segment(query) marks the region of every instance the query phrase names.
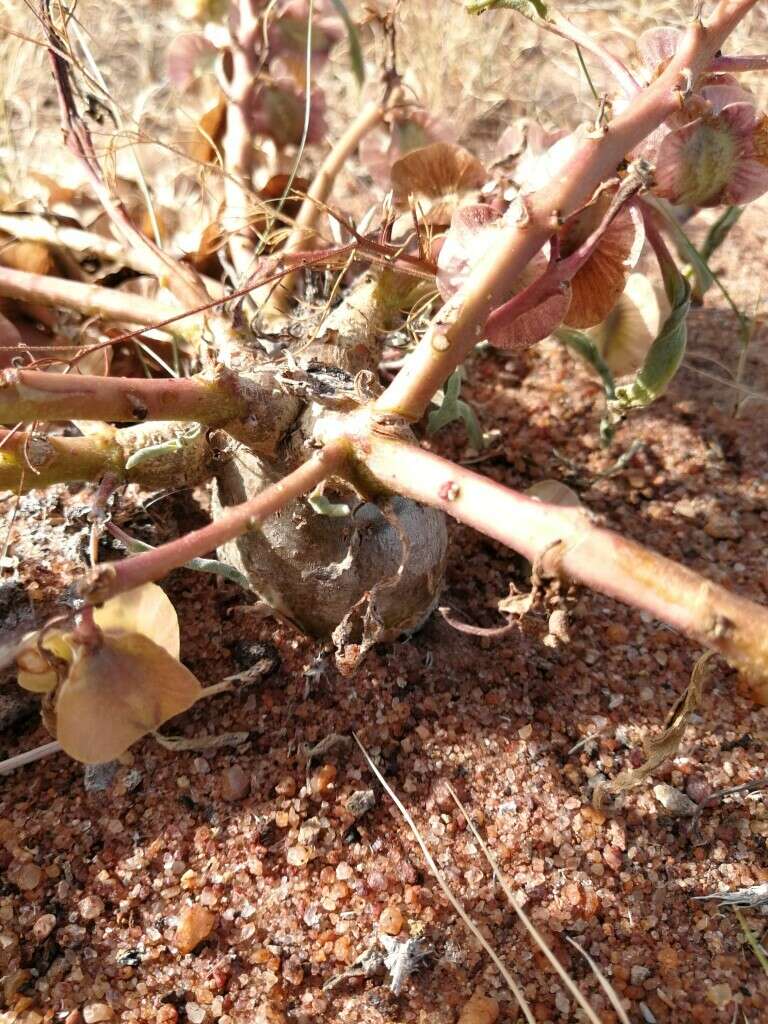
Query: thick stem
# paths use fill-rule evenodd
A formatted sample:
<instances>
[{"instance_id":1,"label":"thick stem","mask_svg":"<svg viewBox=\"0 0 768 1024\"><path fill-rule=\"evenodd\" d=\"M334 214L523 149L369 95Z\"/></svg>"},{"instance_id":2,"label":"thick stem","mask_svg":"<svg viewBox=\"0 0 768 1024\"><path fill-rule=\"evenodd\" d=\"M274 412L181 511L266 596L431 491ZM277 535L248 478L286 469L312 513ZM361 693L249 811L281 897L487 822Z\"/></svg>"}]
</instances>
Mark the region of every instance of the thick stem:
<instances>
[{"instance_id":1,"label":"thick stem","mask_svg":"<svg viewBox=\"0 0 768 1024\"><path fill-rule=\"evenodd\" d=\"M569 577L636 608L648 611L704 646L718 651L734 666L756 681L755 698L768 703L768 611L631 540L592 524L584 513L537 501L407 443L375 433L359 443L358 455L363 473L370 474L385 488L439 509L523 554L530 562L539 562L546 573Z\"/></svg>"},{"instance_id":2,"label":"thick stem","mask_svg":"<svg viewBox=\"0 0 768 1024\"><path fill-rule=\"evenodd\" d=\"M268 487L250 500L231 508L209 525L153 550L116 563L111 563L94 570L80 588L83 597L91 603L100 603L119 593L160 578L194 558L200 557L252 529L257 529L263 521L297 498L313 489L342 465L348 456L349 446L345 438L330 443L300 466L277 483Z\"/></svg>"},{"instance_id":3,"label":"thick stem","mask_svg":"<svg viewBox=\"0 0 768 1024\"><path fill-rule=\"evenodd\" d=\"M310 247L316 232L317 222L330 195L338 175L365 135L383 119L388 105L384 101L368 103L358 114L324 159L303 201L290 234L281 251L286 254L297 253ZM286 312L296 284L296 274L292 273L285 276L277 287L272 291L269 306L270 311L277 314Z\"/></svg>"},{"instance_id":4,"label":"thick stem","mask_svg":"<svg viewBox=\"0 0 768 1024\"><path fill-rule=\"evenodd\" d=\"M562 221L590 201L600 184L615 173L622 159L680 106L681 91L707 66L732 30L758 0L722 0L707 28L697 22L690 26L673 61L658 79L634 97L626 112L608 124L605 136L589 138L569 162L567 170L527 198L520 220L500 234L493 252L480 262L459 294L440 311L423 338L378 402L378 409L416 420L423 414L435 392L482 339L488 315L510 297L516 279Z\"/></svg>"},{"instance_id":5,"label":"thick stem","mask_svg":"<svg viewBox=\"0 0 768 1024\"><path fill-rule=\"evenodd\" d=\"M208 431L196 430L183 423L165 423L161 425L154 422L120 429L104 427L100 432L79 437L69 437L0 430L0 489L23 493L61 483L99 481L108 476L112 489L122 483L135 483L148 489L179 488L198 485L212 476L219 461L221 449Z\"/></svg>"},{"instance_id":6,"label":"thick stem","mask_svg":"<svg viewBox=\"0 0 768 1024\"><path fill-rule=\"evenodd\" d=\"M236 375L225 372L210 376L168 379L122 378L50 373L32 370L7 369L0 373L0 423L11 424L34 421L59 422L74 420L133 422L178 420L216 426L245 416L272 392L252 386L242 388Z\"/></svg>"},{"instance_id":7,"label":"thick stem","mask_svg":"<svg viewBox=\"0 0 768 1024\"><path fill-rule=\"evenodd\" d=\"M125 293L95 285L8 268L0 266L0 296L52 307L60 307L75 310L86 316L96 316L116 321L149 326L178 316L178 311L175 307L138 295Z\"/></svg>"}]
</instances>

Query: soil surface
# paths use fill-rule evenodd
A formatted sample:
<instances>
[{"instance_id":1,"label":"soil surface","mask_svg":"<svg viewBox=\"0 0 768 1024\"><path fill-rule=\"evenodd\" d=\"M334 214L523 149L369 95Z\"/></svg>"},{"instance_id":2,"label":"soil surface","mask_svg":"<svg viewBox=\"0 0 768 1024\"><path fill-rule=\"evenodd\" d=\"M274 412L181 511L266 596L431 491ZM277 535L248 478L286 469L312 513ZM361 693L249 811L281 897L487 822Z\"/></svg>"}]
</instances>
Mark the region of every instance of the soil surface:
<instances>
[{"instance_id":1,"label":"soil surface","mask_svg":"<svg viewBox=\"0 0 768 1024\"><path fill-rule=\"evenodd\" d=\"M580 1020L574 1004L512 913L445 787L449 781L461 795L530 916L606 1022L617 1019L572 938L602 967L635 1021L760 1021L768 1011L768 983L733 912L693 898L767 882L768 811L761 792L717 799L692 820L661 806L652 788L663 782L701 806L717 791L764 778L768 737L765 713L739 696L734 674L717 660L679 753L609 815L591 807L594 783L642 762L643 739L658 734L701 652L650 618L589 592L549 594L505 637L481 640L455 631L438 614L410 641L373 651L353 678L342 678L314 644L260 613L250 596L217 577L179 569L164 582L181 618L183 660L206 685L259 663L256 682L203 703L165 728L169 734L200 738L243 733L237 746L174 752L149 739L134 746L111 774L88 772L59 753L0 780L0 953L6 966L5 1001L26 1020L89 1020L222 1022L454 1022L476 988L497 1002L502 1022L519 1019L511 997L430 876L416 842L349 739L355 731L409 807L453 890L519 979L540 1023ZM551 341L515 359L492 351L476 356L467 393L485 428L500 431L481 463L482 471L518 489L549 477L567 482L600 520L747 596L765 603L768 470L763 401L751 400L734 416L735 391L724 379L739 357L736 321L716 300L693 318L689 359L667 398L620 427L612 449L602 450L596 437L602 397L594 381ZM6 627L39 623L55 611L82 570L90 488L60 488L21 499L10 541L18 572L0 591ZM526 565L497 544L453 525L449 573L442 601L458 618L475 625L497 625L496 604L512 583L526 587ZM153 499L128 491L117 516L138 537L156 544L205 520L205 495L181 493ZM384 934L417 938L424 956L396 996L375 956L367 976L341 977ZM48 736L11 681L1 688L4 756L45 743ZM755 336L743 379L750 391L768 393L763 333ZM733 245L763 252L762 212L749 212ZM443 453L469 459L462 427L454 426L435 439ZM759 936L764 918L748 910L744 919ZM625 466L614 466L632 444L636 451Z\"/></svg>"},{"instance_id":2,"label":"soil surface","mask_svg":"<svg viewBox=\"0 0 768 1024\"><path fill-rule=\"evenodd\" d=\"M651 618L583 589L544 594L510 632L491 640L458 632L438 613L409 641L373 650L352 678L340 677L325 651L261 611L252 596L218 577L179 569L162 582L181 617L183 661L206 686L238 672L252 677L164 726L164 734L198 739L197 749L171 749L144 739L112 767L88 771L59 753L0 778L0 1018L5 1024L108 1021L207 1024L390 1024L512 1024L522 1018L505 985L431 877L415 839L369 771L351 736L355 732L413 815L452 890L520 982L539 1024L569 1024L583 1019L555 972L521 927L446 788L450 782L463 799L517 897L606 1024L619 1020L574 941L598 963L636 1022L719 1024L768 1020L768 981L733 910L695 897L768 883L768 815L763 792L719 793L768 778L767 714L739 695L736 675L716 658L678 753L610 812L593 809L594 786L644 762L643 741L659 734L702 652ZM768 457L765 424L768 377L765 329L759 327L739 371L738 322L715 290L692 318L687 361L666 398L621 425L609 450L600 446L601 391L593 378L553 341L513 358L490 349L471 360L465 392L493 443L478 457L458 424L428 443L517 489L551 478L568 484L600 521L759 602L767 603ZM33 628L63 609L86 565L91 487L63 487L0 502L3 522L13 521L0 593L0 622L6 635ZM508 549L454 524L443 601L458 621L486 627L502 623L496 605L513 584L525 591L531 569ZM115 516L132 535L156 545L207 521L204 491L150 496L127 488ZM768 204L748 209L716 265L750 314L762 307ZM0 757L8 757L49 741L35 703L7 675L0 679ZM389 947L412 938L412 972L397 985L382 961ZM746 909L742 921L760 939L766 924L758 909ZM661 803L653 791L660 783L676 791ZM104 542L103 559L121 554Z\"/></svg>"}]
</instances>

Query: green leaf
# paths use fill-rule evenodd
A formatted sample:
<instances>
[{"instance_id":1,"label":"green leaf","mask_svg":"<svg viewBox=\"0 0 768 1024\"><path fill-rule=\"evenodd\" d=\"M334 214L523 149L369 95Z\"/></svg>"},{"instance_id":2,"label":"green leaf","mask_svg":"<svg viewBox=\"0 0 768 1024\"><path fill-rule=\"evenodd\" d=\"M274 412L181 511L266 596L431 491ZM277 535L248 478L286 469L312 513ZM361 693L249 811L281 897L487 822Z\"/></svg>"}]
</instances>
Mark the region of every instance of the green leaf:
<instances>
[{"instance_id":1,"label":"green leaf","mask_svg":"<svg viewBox=\"0 0 768 1024\"><path fill-rule=\"evenodd\" d=\"M307 496L307 500L310 506L317 514L334 518L341 518L349 515L351 510L347 504L343 503L333 503L318 490Z\"/></svg>"},{"instance_id":2,"label":"green leaf","mask_svg":"<svg viewBox=\"0 0 768 1024\"><path fill-rule=\"evenodd\" d=\"M430 436L454 421L460 420L464 423L470 443L475 450L479 452L485 447L485 439L479 423L473 409L464 401L459 398L463 376L462 368L458 368L451 376L446 383L443 393L442 401L438 409L431 412L428 418L427 431Z\"/></svg>"},{"instance_id":3,"label":"green leaf","mask_svg":"<svg viewBox=\"0 0 768 1024\"><path fill-rule=\"evenodd\" d=\"M252 590L246 577L235 568L215 559L194 558L185 563L182 567L194 571L219 575L247 590ZM156 550L154 547L134 538L127 538L121 535L120 540L130 553L139 553Z\"/></svg>"},{"instance_id":4,"label":"green leaf","mask_svg":"<svg viewBox=\"0 0 768 1024\"><path fill-rule=\"evenodd\" d=\"M537 17L544 20L548 18L548 5L541 0L466 0L466 9L468 13L480 14L493 9L511 9L530 20L536 20Z\"/></svg>"},{"instance_id":5,"label":"green leaf","mask_svg":"<svg viewBox=\"0 0 768 1024\"><path fill-rule=\"evenodd\" d=\"M712 255L726 239L731 230L739 220L745 208L737 206L730 206L724 212L714 223L709 230L701 249L701 257L708 262Z\"/></svg>"},{"instance_id":6,"label":"green leaf","mask_svg":"<svg viewBox=\"0 0 768 1024\"><path fill-rule=\"evenodd\" d=\"M357 29L351 17L343 0L330 0L343 22L347 32L352 69L359 86L363 85L365 78L365 71L362 50Z\"/></svg>"},{"instance_id":7,"label":"green leaf","mask_svg":"<svg viewBox=\"0 0 768 1024\"><path fill-rule=\"evenodd\" d=\"M588 364L594 368L602 380L607 411L600 424L600 434L602 443L607 446L613 439L617 419L610 409L610 404L615 397L615 384L612 372L590 337L583 332L569 328L560 328L554 332L554 336L569 348Z\"/></svg>"},{"instance_id":8,"label":"green leaf","mask_svg":"<svg viewBox=\"0 0 768 1024\"><path fill-rule=\"evenodd\" d=\"M659 253L659 259L665 288L671 307L671 311L648 352L643 365L637 372L630 383L616 388L615 399L609 403L609 410L619 413L648 406L664 392L676 373L684 357L687 340L687 325L686 320L691 304L691 286L669 256Z\"/></svg>"},{"instance_id":9,"label":"green leaf","mask_svg":"<svg viewBox=\"0 0 768 1024\"><path fill-rule=\"evenodd\" d=\"M612 372L601 355L591 338L583 332L569 328L560 328L554 332L554 336L595 369L603 383L606 399L613 399L615 395L615 385Z\"/></svg>"},{"instance_id":10,"label":"green leaf","mask_svg":"<svg viewBox=\"0 0 768 1024\"><path fill-rule=\"evenodd\" d=\"M644 197L644 201L655 209L663 219L680 257L689 265L696 281L694 298L700 303L706 293L715 282L714 276L709 268L706 257L699 252L687 236L677 219L670 204L665 201L648 195Z\"/></svg>"}]
</instances>

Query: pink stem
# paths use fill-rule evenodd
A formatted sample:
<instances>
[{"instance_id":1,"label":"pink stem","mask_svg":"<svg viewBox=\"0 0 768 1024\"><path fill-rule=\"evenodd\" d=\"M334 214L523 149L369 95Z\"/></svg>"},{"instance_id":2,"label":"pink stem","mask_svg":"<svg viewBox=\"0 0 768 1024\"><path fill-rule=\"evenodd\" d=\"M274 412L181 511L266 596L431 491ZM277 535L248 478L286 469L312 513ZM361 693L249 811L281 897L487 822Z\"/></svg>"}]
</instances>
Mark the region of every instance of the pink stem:
<instances>
[{"instance_id":1,"label":"pink stem","mask_svg":"<svg viewBox=\"0 0 768 1024\"><path fill-rule=\"evenodd\" d=\"M640 91L640 87L626 66L600 43L557 12L553 12L550 16L550 21L543 26L563 38L568 39L573 42L583 50L590 53L603 63L606 68L613 76L627 97L632 97Z\"/></svg>"},{"instance_id":2,"label":"pink stem","mask_svg":"<svg viewBox=\"0 0 768 1024\"><path fill-rule=\"evenodd\" d=\"M441 309L420 342L406 360L402 370L376 403L382 412L398 414L412 421L420 418L436 391L483 337L484 326L491 312L507 301L521 272L554 232L558 224L590 201L600 184L615 173L622 159L680 106L681 90L706 67L739 21L748 13L758 0L721 0L709 25L691 24L673 60L660 77L634 97L626 112L611 121L604 136L588 139L562 172L526 199L519 222L511 225L500 235L492 252L482 259L458 295Z\"/></svg>"},{"instance_id":3,"label":"pink stem","mask_svg":"<svg viewBox=\"0 0 768 1024\"><path fill-rule=\"evenodd\" d=\"M755 691L756 698L768 703L768 610L611 531L594 526L583 513L533 499L403 441L374 434L358 442L358 458L366 470L386 488L439 509L523 554L530 562L540 561L548 575L565 575L624 603L649 612L705 646L719 651L731 664L762 682Z\"/></svg>"},{"instance_id":4,"label":"pink stem","mask_svg":"<svg viewBox=\"0 0 768 1024\"><path fill-rule=\"evenodd\" d=\"M316 486L340 467L348 456L349 446L345 440L338 440L329 444L277 483L268 487L252 499L231 508L213 523L151 551L136 555L122 561L99 566L80 587L82 596L92 603L100 603L117 594L163 577L169 572L194 558L202 556L251 529L257 529L264 520Z\"/></svg>"},{"instance_id":5,"label":"pink stem","mask_svg":"<svg viewBox=\"0 0 768 1024\"><path fill-rule=\"evenodd\" d=\"M732 72L758 70L764 70L768 69L768 55L764 54L758 55L742 55L722 56L714 58L708 67L713 71Z\"/></svg>"}]
</instances>

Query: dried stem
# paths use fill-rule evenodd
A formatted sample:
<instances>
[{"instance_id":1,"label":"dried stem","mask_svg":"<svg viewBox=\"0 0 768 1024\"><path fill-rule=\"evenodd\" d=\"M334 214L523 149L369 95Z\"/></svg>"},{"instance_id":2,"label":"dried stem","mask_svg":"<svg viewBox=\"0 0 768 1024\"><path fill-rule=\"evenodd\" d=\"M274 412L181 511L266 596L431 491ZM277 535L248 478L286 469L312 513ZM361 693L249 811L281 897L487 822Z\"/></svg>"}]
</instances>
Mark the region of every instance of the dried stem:
<instances>
[{"instance_id":1,"label":"dried stem","mask_svg":"<svg viewBox=\"0 0 768 1024\"><path fill-rule=\"evenodd\" d=\"M0 423L13 424L22 421L54 421L85 420L129 422L178 420L216 426L258 411L260 403L267 402L271 393L255 386L242 387L236 375L221 370L218 374L186 378L164 379L124 378L52 373L32 370L6 369L0 373Z\"/></svg>"},{"instance_id":2,"label":"dried stem","mask_svg":"<svg viewBox=\"0 0 768 1024\"><path fill-rule=\"evenodd\" d=\"M8 214L0 212L0 230L9 234L19 240L33 241L85 255L93 255L103 260L118 263L144 274L153 275L156 269L155 261L132 249L126 249L125 245L117 240L69 226L56 224L39 215Z\"/></svg>"},{"instance_id":3,"label":"dried stem","mask_svg":"<svg viewBox=\"0 0 768 1024\"><path fill-rule=\"evenodd\" d=\"M515 549L549 574L569 577L625 603L653 614L704 646L718 651L733 665L754 678L762 679L763 692L768 690L768 610L734 594L670 560L608 530L593 525L585 514L535 500L400 440L374 434L360 444L358 457L368 472L386 488L442 510L483 533Z\"/></svg>"},{"instance_id":4,"label":"dried stem","mask_svg":"<svg viewBox=\"0 0 768 1024\"><path fill-rule=\"evenodd\" d=\"M188 424L177 423L165 424L148 423L119 430L105 426L102 431L79 437L48 436L20 431L0 431L0 489L23 493L58 483L91 482L108 478L112 489L122 483L136 483L149 489L182 488L199 484L213 476L220 452L209 440L208 432L190 429Z\"/></svg>"},{"instance_id":5,"label":"dried stem","mask_svg":"<svg viewBox=\"0 0 768 1024\"><path fill-rule=\"evenodd\" d=\"M57 91L64 132L68 147L79 160L89 180L95 195L118 233L149 267L161 283L166 284L182 305L191 307L203 304L209 297L205 287L193 269L180 263L156 245L136 227L122 201L108 187L94 151L88 128L78 112L71 81L71 67L64 54L68 52L68 47L55 28L50 11L50 0L40 0L40 21L48 43L48 51Z\"/></svg>"},{"instance_id":6,"label":"dried stem","mask_svg":"<svg viewBox=\"0 0 768 1024\"><path fill-rule=\"evenodd\" d=\"M0 213L0 230L9 234L20 241L34 241L83 256L91 256L135 270L141 274L153 276L157 268L153 260L148 259L143 253L127 247L123 242L88 231L57 223L39 215L15 214ZM224 284L201 274L201 279L210 295L218 298L225 294Z\"/></svg>"},{"instance_id":7,"label":"dried stem","mask_svg":"<svg viewBox=\"0 0 768 1024\"><path fill-rule=\"evenodd\" d=\"M626 66L614 55L598 41L575 25L568 19L556 11L552 11L549 16L549 20L543 23L542 27L546 28L562 38L572 41L583 50L590 53L600 61L611 74L622 89L626 96L631 97L639 93L640 87Z\"/></svg>"},{"instance_id":8,"label":"dried stem","mask_svg":"<svg viewBox=\"0 0 768 1024\"><path fill-rule=\"evenodd\" d=\"M298 253L311 245L319 218L330 196L336 178L365 135L383 119L390 104L383 100L379 102L372 102L365 105L324 159L303 201L291 232L282 249L283 254ZM269 303L273 313L285 313L296 283L296 274L290 274L285 277L273 291Z\"/></svg>"},{"instance_id":9,"label":"dried stem","mask_svg":"<svg viewBox=\"0 0 768 1024\"><path fill-rule=\"evenodd\" d=\"M252 270L254 255L254 241L249 226L255 151L249 116L253 103L259 67L258 44L260 36L260 23L256 8L256 0L239 0L231 5L230 32L231 75L226 83L227 99L226 129L222 144L224 160L227 173L225 179L225 202L227 222L238 226L229 237L228 247L235 272L242 284Z\"/></svg>"},{"instance_id":10,"label":"dried stem","mask_svg":"<svg viewBox=\"0 0 768 1024\"><path fill-rule=\"evenodd\" d=\"M743 55L721 56L714 59L710 65L710 70L721 72L736 72L768 69L768 55L764 54L758 55Z\"/></svg>"},{"instance_id":11,"label":"dried stem","mask_svg":"<svg viewBox=\"0 0 768 1024\"><path fill-rule=\"evenodd\" d=\"M438 313L422 340L378 402L379 409L404 416L411 421L420 418L436 391L483 337L489 313L507 301L521 272L556 230L559 223L588 203L601 183L614 174L624 157L680 105L682 91L687 88L692 77L706 69L728 35L758 0L721 0L709 25L691 23L676 55L662 75L634 97L626 111L610 123L603 137L588 138L570 162L566 171L525 199L519 221L500 234L493 251L476 268L459 294Z\"/></svg>"},{"instance_id":12,"label":"dried stem","mask_svg":"<svg viewBox=\"0 0 768 1024\"><path fill-rule=\"evenodd\" d=\"M122 322L147 326L178 317L178 310L173 306L135 294L124 293L113 289L0 266L0 296L52 307L60 307L75 310L86 316L96 316Z\"/></svg>"},{"instance_id":13,"label":"dried stem","mask_svg":"<svg viewBox=\"0 0 768 1024\"><path fill-rule=\"evenodd\" d=\"M211 524L151 551L131 557L123 561L102 566L95 570L81 587L82 594L90 603L100 603L117 594L164 576L169 572L194 558L199 557L252 529L257 529L264 520L297 498L311 490L341 466L349 453L349 444L344 438L330 443L277 483L270 486L248 501L232 507Z\"/></svg>"}]
</instances>

